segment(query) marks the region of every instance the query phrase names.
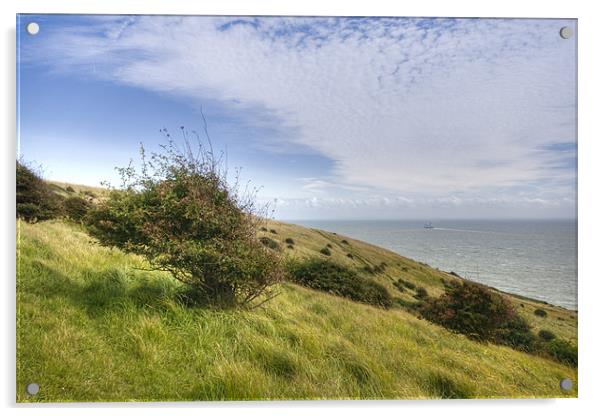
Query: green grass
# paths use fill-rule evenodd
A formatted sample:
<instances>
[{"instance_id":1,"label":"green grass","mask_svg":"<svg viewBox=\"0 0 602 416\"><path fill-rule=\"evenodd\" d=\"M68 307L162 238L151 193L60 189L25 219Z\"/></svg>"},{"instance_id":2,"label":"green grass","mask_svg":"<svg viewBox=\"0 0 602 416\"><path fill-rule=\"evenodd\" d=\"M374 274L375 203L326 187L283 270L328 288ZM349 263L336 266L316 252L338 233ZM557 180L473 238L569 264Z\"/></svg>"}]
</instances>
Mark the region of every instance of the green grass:
<instances>
[{"instance_id":1,"label":"green grass","mask_svg":"<svg viewBox=\"0 0 602 416\"><path fill-rule=\"evenodd\" d=\"M108 194L108 188L96 187L69 183L54 181L47 181L48 185L52 191L61 196L66 198L75 196L82 197L87 197L92 199L92 201L97 202L106 198ZM71 188L74 192L69 192L67 188Z\"/></svg>"},{"instance_id":2,"label":"green grass","mask_svg":"<svg viewBox=\"0 0 602 416\"><path fill-rule=\"evenodd\" d=\"M391 295L408 304L416 302L415 296L417 287L424 287L430 296L438 297L445 292L444 281L458 280L458 278L446 272L435 269L380 247L344 236L320 230L310 229L292 224L270 221L268 227L277 231L277 235L260 232L259 236L268 236L282 244L287 236L295 239L295 247L283 254L295 259L304 259L320 256L362 272L367 265L372 269L384 263L387 265L382 273L375 274L363 272L364 275L386 286L390 291ZM520 296L507 294L498 291L512 302L520 314L532 325L535 334L542 329L549 330L577 346L577 312ZM400 292L394 285L400 279L414 288ZM332 244L331 255L326 257L318 253L328 244ZM534 309L544 309L547 313L547 318L542 318L534 315ZM347 254L353 254L351 259Z\"/></svg>"},{"instance_id":3,"label":"green grass","mask_svg":"<svg viewBox=\"0 0 602 416\"><path fill-rule=\"evenodd\" d=\"M165 273L141 271L146 265L140 258L96 245L79 227L56 221L34 224L18 223L17 324L17 402L307 399L521 397L577 397L577 370L543 358L499 346L476 343L416 317L400 309L383 310L290 284L281 284L281 294L262 308L251 310L215 310L187 307L176 301L180 285ZM384 272L372 277L389 285L399 297L407 296L395 290L390 279L402 277L426 288L430 294L443 293L440 277L452 277L389 252L348 238L280 223L269 224L278 234L268 233L274 240L295 239L294 248L286 251L290 256L311 257L330 242L333 259L359 269L362 265L388 263ZM577 325L572 312L531 301L512 298L524 304L530 320L562 337L572 334ZM560 378L571 377L576 387L566 394L558 388ZM33 381L42 387L36 396L25 395L25 386ZM536 306L548 310L547 319L532 315ZM353 252L353 260L345 255Z\"/></svg>"}]
</instances>

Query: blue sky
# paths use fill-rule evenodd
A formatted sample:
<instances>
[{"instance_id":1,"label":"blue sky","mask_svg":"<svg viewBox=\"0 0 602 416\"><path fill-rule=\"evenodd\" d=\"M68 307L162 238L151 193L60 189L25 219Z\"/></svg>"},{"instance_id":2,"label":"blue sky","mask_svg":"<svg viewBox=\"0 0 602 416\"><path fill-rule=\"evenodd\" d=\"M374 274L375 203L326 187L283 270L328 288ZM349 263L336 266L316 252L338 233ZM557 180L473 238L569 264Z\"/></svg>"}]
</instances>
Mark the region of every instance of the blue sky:
<instances>
[{"instance_id":1,"label":"blue sky","mask_svg":"<svg viewBox=\"0 0 602 416\"><path fill-rule=\"evenodd\" d=\"M576 27L573 20L366 18L267 18L224 17L23 15L18 20L19 64L19 153L26 160L41 164L48 179L96 185L105 180L116 181L114 166L123 166L136 157L140 142L153 151L163 139L158 130L165 128L176 134L181 127L202 131L200 107L207 118L214 147L227 151L229 166L243 168L243 177L260 188L260 201L275 201L275 217L283 219L500 218L551 218L575 216L576 197L576 39L563 40L558 33L561 26ZM23 29L30 20L40 23L40 33L29 37Z\"/></svg>"}]
</instances>

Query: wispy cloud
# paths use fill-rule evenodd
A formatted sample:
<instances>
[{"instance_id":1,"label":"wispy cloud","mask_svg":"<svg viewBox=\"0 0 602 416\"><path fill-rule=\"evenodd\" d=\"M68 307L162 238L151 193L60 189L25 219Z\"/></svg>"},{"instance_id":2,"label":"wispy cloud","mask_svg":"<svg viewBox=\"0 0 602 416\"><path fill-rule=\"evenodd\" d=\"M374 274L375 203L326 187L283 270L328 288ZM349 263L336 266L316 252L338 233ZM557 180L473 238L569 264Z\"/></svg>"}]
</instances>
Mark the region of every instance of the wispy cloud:
<instances>
[{"instance_id":1,"label":"wispy cloud","mask_svg":"<svg viewBox=\"0 0 602 416\"><path fill-rule=\"evenodd\" d=\"M306 146L334 161L333 175L301 184L309 202L327 187L339 198L345 192L357 192L357 197L369 202L371 193L380 193L377 198L433 201L439 198L456 198L461 201L482 199L525 202L527 198L554 204L574 198L575 116L575 42L561 39L557 33L561 25L573 25L573 21L480 19L280 18L172 17L103 18L62 28L48 35L43 46L22 56L47 64L52 70L84 74L163 93L168 93L198 100L217 100L240 114L262 115L256 123L276 125L284 143ZM267 151L275 151L279 146L266 142Z\"/></svg>"}]
</instances>

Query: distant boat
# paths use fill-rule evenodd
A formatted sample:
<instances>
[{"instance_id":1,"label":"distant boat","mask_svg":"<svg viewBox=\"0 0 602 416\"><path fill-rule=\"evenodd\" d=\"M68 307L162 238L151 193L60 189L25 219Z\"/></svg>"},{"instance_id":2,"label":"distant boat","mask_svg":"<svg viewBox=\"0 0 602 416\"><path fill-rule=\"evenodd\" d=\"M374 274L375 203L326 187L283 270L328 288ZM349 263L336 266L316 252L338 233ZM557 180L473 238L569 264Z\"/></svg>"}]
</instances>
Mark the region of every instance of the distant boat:
<instances>
[{"instance_id":1,"label":"distant boat","mask_svg":"<svg viewBox=\"0 0 602 416\"><path fill-rule=\"evenodd\" d=\"M424 224L424 228L427 229L433 229L434 227L430 221Z\"/></svg>"}]
</instances>

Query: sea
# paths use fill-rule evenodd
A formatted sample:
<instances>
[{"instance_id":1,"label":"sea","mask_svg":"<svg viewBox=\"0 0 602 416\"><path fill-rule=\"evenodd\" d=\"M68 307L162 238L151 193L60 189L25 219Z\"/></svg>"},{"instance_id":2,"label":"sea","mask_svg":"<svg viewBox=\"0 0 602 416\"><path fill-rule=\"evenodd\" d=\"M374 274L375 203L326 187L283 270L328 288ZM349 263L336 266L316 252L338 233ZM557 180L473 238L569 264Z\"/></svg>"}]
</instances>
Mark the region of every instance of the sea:
<instances>
[{"instance_id":1,"label":"sea","mask_svg":"<svg viewBox=\"0 0 602 416\"><path fill-rule=\"evenodd\" d=\"M453 271L463 277L512 293L540 300L572 310L577 310L577 220L432 220L433 229L425 229L425 221L397 220L345 221L319 220L305 221L288 221L301 225L333 232L368 242L447 272Z\"/></svg>"}]
</instances>

